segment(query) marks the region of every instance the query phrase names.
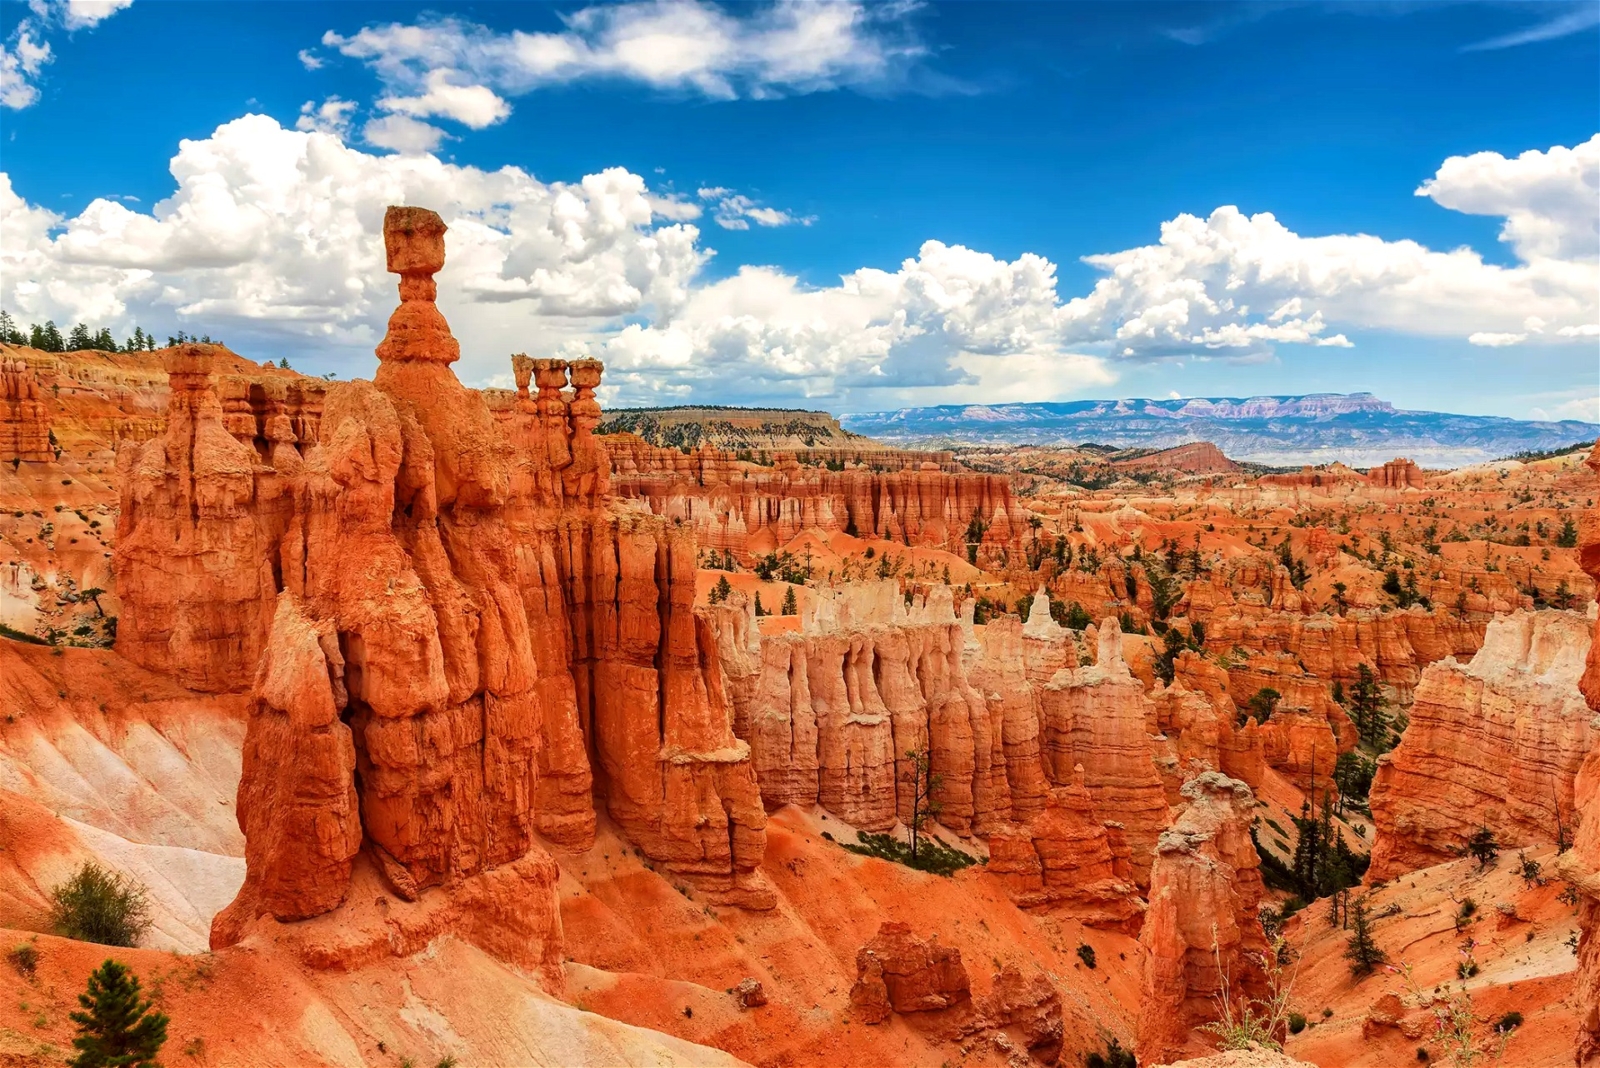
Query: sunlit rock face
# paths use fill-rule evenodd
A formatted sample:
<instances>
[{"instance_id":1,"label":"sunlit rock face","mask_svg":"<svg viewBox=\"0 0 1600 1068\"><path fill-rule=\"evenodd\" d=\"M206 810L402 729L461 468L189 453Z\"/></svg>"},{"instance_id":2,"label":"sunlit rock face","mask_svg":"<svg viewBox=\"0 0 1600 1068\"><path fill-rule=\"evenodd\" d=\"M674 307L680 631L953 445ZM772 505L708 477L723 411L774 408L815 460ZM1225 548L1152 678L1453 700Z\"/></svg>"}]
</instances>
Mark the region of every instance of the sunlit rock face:
<instances>
[{"instance_id":1,"label":"sunlit rock face","mask_svg":"<svg viewBox=\"0 0 1600 1068\"><path fill-rule=\"evenodd\" d=\"M1574 612L1542 611L1499 617L1489 625L1482 649L1466 665L1449 658L1428 666L1419 685L1401 745L1381 759L1370 799L1378 831L1372 857L1371 878L1381 879L1460 856L1473 833L1487 825L1507 847L1556 842L1560 827L1569 841L1574 825L1574 783L1580 767L1596 739L1592 714L1578 688L1591 641L1591 622Z\"/></svg>"}]
</instances>

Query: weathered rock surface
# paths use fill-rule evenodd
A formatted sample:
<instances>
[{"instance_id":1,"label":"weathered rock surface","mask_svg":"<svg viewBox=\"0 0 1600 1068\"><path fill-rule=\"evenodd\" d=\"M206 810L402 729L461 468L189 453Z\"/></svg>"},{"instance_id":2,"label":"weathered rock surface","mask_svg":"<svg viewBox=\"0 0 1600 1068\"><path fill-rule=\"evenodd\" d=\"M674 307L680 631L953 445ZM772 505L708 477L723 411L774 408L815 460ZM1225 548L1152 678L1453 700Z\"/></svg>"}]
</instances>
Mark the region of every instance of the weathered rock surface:
<instances>
[{"instance_id":1,"label":"weathered rock surface","mask_svg":"<svg viewBox=\"0 0 1600 1068\"><path fill-rule=\"evenodd\" d=\"M1041 697L1043 720L1042 749L1047 776L1052 783L1070 783L1081 765L1084 783L1101 813L1119 823L1118 846L1127 850L1135 883L1148 886L1157 839L1171 819L1161 778L1154 762L1155 746L1148 727L1156 718L1141 682L1132 675L1123 657L1121 632L1115 619L1106 619L1098 626L1098 657L1093 665L1059 671L1044 687Z\"/></svg>"},{"instance_id":2,"label":"weathered rock surface","mask_svg":"<svg viewBox=\"0 0 1600 1068\"><path fill-rule=\"evenodd\" d=\"M932 459L902 468L903 460L863 454L853 466L831 471L825 464L843 465L848 458L807 454L776 453L770 467L707 449L687 456L674 449L657 449L635 439L611 437L605 442L617 461L616 494L643 502L652 513L692 525L701 547L732 552L742 563L786 545L803 529L881 537L907 545L934 546L965 555L969 529L975 520L983 526L978 546L983 559L992 560L1003 550L1018 550L1026 523L1025 512L1015 499L1010 480L1003 476L948 470Z\"/></svg>"},{"instance_id":3,"label":"weathered rock surface","mask_svg":"<svg viewBox=\"0 0 1600 1068\"><path fill-rule=\"evenodd\" d=\"M431 211L392 209L384 237L402 299L380 347L377 380L332 386L314 422L270 410L261 425L241 407L234 426L204 346L181 347L168 357L172 385L166 434L124 455L124 510L117 552L125 613L118 650L195 688L224 692L256 683L239 800L249 870L243 892L212 929L217 945L236 941L259 914L293 921L329 912L344 898L362 841L392 893L410 902L435 885L527 936L516 957L549 965L554 871L535 835L581 850L593 839L593 770L609 813L648 855L732 903L771 904L758 875L764 817L745 743L736 738L710 627L693 609L695 548L690 533L608 503L606 455L595 439L599 363L514 360L520 390L511 408L496 413L448 370L459 350L433 300L445 227Z\"/></svg>"},{"instance_id":4,"label":"weathered rock surface","mask_svg":"<svg viewBox=\"0 0 1600 1068\"><path fill-rule=\"evenodd\" d=\"M912 934L909 925L897 922L883 923L874 939L862 947L857 956L858 976L849 996L852 1010L867 1024L881 1024L893 1013L905 1014L961 1008L971 1002L971 983L958 949L940 946L936 935L925 941Z\"/></svg>"},{"instance_id":5,"label":"weathered rock surface","mask_svg":"<svg viewBox=\"0 0 1600 1068\"><path fill-rule=\"evenodd\" d=\"M1255 801L1248 787L1219 773L1206 773L1186 784L1182 792L1189 804L1160 838L1151 875L1149 909L1139 941L1147 949L1140 1010L1138 1053L1142 1061L1158 1061L1182 1049L1189 1027L1216 1017L1215 1001L1227 976L1235 996L1259 985L1261 972L1257 957L1269 948L1257 912L1263 892L1258 858L1249 833Z\"/></svg>"},{"instance_id":6,"label":"weathered rock surface","mask_svg":"<svg viewBox=\"0 0 1600 1068\"><path fill-rule=\"evenodd\" d=\"M1569 835L1574 824L1574 780L1585 757L1598 739L1578 684L1591 639L1589 621L1571 612L1544 611L1500 617L1490 623L1482 649L1465 666L1453 660L1437 661L1425 670L1400 746L1380 759L1370 801L1377 830L1369 875L1377 880L1460 856L1473 832L1483 825L1493 830L1504 848L1556 841L1559 822Z\"/></svg>"},{"instance_id":7,"label":"weathered rock surface","mask_svg":"<svg viewBox=\"0 0 1600 1068\"><path fill-rule=\"evenodd\" d=\"M24 461L47 462L53 459L49 414L38 377L20 355L0 353L0 462Z\"/></svg>"},{"instance_id":8,"label":"weathered rock surface","mask_svg":"<svg viewBox=\"0 0 1600 1068\"><path fill-rule=\"evenodd\" d=\"M1024 825L998 830L988 835L989 861L985 870L1002 881L1013 900L1025 908L1060 909L1089 926L1136 932L1143 914L1143 903L1125 862L1119 865L1106 827L1083 780L1081 767L1070 785L1050 789L1045 808Z\"/></svg>"},{"instance_id":9,"label":"weathered rock surface","mask_svg":"<svg viewBox=\"0 0 1600 1068\"><path fill-rule=\"evenodd\" d=\"M1579 916L1581 931L1578 947L1578 975L1576 989L1578 1024L1574 1055L1578 1065L1588 1064L1600 1056L1600 747L1590 746L1574 784L1573 803L1580 822L1572 848L1560 857L1557 870L1580 894ZM1600 580L1600 508L1591 508L1583 514L1579 535L1579 560L1588 575ZM1600 620L1596 621L1579 687L1590 709L1600 713ZM1590 470L1600 474L1600 441L1586 459Z\"/></svg>"}]
</instances>

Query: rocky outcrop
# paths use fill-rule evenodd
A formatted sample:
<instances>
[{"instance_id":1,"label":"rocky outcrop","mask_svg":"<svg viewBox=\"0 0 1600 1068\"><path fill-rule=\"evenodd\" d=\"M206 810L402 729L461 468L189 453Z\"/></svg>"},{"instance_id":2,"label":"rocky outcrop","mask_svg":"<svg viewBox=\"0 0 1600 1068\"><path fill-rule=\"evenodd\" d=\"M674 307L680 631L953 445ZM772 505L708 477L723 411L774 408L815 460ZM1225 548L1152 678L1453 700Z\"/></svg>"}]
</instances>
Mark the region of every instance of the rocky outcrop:
<instances>
[{"instance_id":1,"label":"rocky outcrop","mask_svg":"<svg viewBox=\"0 0 1600 1068\"><path fill-rule=\"evenodd\" d=\"M170 674L191 689L207 692L239 691L250 687L271 618L285 563L274 541L274 520L281 519L283 483L274 477L257 478L258 453L228 432L213 374L214 352L210 346L188 345L168 351L165 360L171 386L165 435L121 451L116 459L123 506L118 520L115 566L122 609L117 636L117 651L145 667ZM284 442L274 458L280 468L297 469L304 461L291 443Z\"/></svg>"},{"instance_id":2,"label":"rocky outcrop","mask_svg":"<svg viewBox=\"0 0 1600 1068\"><path fill-rule=\"evenodd\" d=\"M1071 784L1051 789L1044 809L1025 824L998 830L988 836L989 857L985 872L1000 879L1011 898L1024 908L1061 912L1091 927L1136 932L1144 909L1125 859L1120 862L1112 849L1111 838L1086 786L1079 768Z\"/></svg>"},{"instance_id":3,"label":"rocky outcrop","mask_svg":"<svg viewBox=\"0 0 1600 1068\"><path fill-rule=\"evenodd\" d=\"M37 378L25 360L18 355L0 352L0 462L49 462L54 458L49 413Z\"/></svg>"},{"instance_id":4,"label":"rocky outcrop","mask_svg":"<svg viewBox=\"0 0 1600 1068\"><path fill-rule=\"evenodd\" d=\"M216 945L234 942L259 914L297 921L338 907L362 844L392 893L409 902L442 885L480 916L501 913L531 940L515 957L547 964L553 919L554 868L535 836L581 850L594 840L593 794L646 855L728 903L768 907L772 897L755 871L764 851L764 815L745 743L736 737L710 623L694 609L693 534L609 502L606 457L596 438L598 362L514 360L519 389L511 407L497 413L449 371L459 349L435 303L433 275L443 264L443 222L423 209L391 209L384 238L402 298L380 346L376 381L336 384L315 408L290 409L288 391L220 389L204 346L173 351L167 433L126 453L119 561L125 607L119 650L198 689L255 689L238 806L249 867L244 890L212 928Z\"/></svg>"},{"instance_id":5,"label":"rocky outcrop","mask_svg":"<svg viewBox=\"0 0 1600 1068\"><path fill-rule=\"evenodd\" d=\"M748 651L725 661L736 724L749 744L762 796L768 806L819 804L856 827L880 831L912 816L907 752L927 750L939 783L940 822L960 833L984 833L1012 818L1015 798L1025 813L1038 810L1044 796L1035 750L1029 747L1038 730L1026 706L1008 719L1001 702L993 707L969 681L963 659L964 636L953 612L948 588L939 586L908 609L894 581L818 589L799 629L762 635L753 650L754 622L741 596L730 609L710 616L722 648Z\"/></svg>"},{"instance_id":6,"label":"rocky outcrop","mask_svg":"<svg viewBox=\"0 0 1600 1068\"><path fill-rule=\"evenodd\" d=\"M1320 614L1307 616L1289 612L1252 610L1245 606L1214 613L1206 619L1206 648L1222 655L1239 646L1256 655L1285 655L1327 687L1337 680L1348 688L1357 679L1360 665L1365 662L1383 682L1409 694L1426 665L1449 656L1471 656L1482 643L1482 626L1467 618L1444 612L1431 612L1418 607L1400 611L1354 611L1342 616Z\"/></svg>"},{"instance_id":7,"label":"rocky outcrop","mask_svg":"<svg viewBox=\"0 0 1600 1068\"><path fill-rule=\"evenodd\" d=\"M971 1001L970 980L958 949L940 946L936 935L924 941L912 934L909 925L893 921L882 924L874 938L860 949L857 955L857 977L848 997L852 1011L867 1024L881 1024L894 1013L907 1014L965 1008Z\"/></svg>"},{"instance_id":8,"label":"rocky outcrop","mask_svg":"<svg viewBox=\"0 0 1600 1068\"><path fill-rule=\"evenodd\" d=\"M1582 1066L1600 1057L1600 747L1590 747L1574 784L1574 807L1580 821L1572 848L1560 856L1557 870L1580 894L1579 917L1581 928L1575 996L1578 1020L1575 1048L1575 1062ZM1579 561L1586 573L1600 580L1600 508L1591 508L1583 514L1579 534ZM1579 686L1589 708L1600 713L1600 620L1595 621L1590 647ZM1596 444L1586 462L1591 471L1600 473L1600 443Z\"/></svg>"},{"instance_id":9,"label":"rocky outcrop","mask_svg":"<svg viewBox=\"0 0 1600 1068\"><path fill-rule=\"evenodd\" d=\"M1239 465L1230 459L1212 442L1194 442L1138 456L1111 461L1111 467L1118 470L1199 475L1233 473L1240 470Z\"/></svg>"},{"instance_id":10,"label":"rocky outcrop","mask_svg":"<svg viewBox=\"0 0 1600 1068\"><path fill-rule=\"evenodd\" d=\"M934 546L965 556L969 531L982 530L976 543L981 560L994 561L1002 551L1018 551L1028 524L1006 476L942 470L940 463L926 461L904 470L867 456L867 463L844 467L844 460L826 461L807 455L803 465L798 454L775 454L769 467L711 451L688 455L608 438L608 446L619 461L614 490L620 496L642 501L651 513L692 525L702 548L731 551L741 564L782 547L805 529L882 538L909 545Z\"/></svg>"},{"instance_id":11,"label":"rocky outcrop","mask_svg":"<svg viewBox=\"0 0 1600 1068\"><path fill-rule=\"evenodd\" d=\"M1056 1063L1065 1036L1061 997L1048 977L1038 972L1028 976L1014 965L1006 965L992 977L988 996L974 1000L970 980L959 949L940 945L937 935L924 939L913 935L908 924L890 921L882 924L873 939L857 951L857 977L848 995L851 1015L870 1026L879 1025L899 1014L941 1038L955 1039L988 1031L991 1044L1000 1051L1018 1053L1018 1044L1042 1064Z\"/></svg>"},{"instance_id":12,"label":"rocky outcrop","mask_svg":"<svg viewBox=\"0 0 1600 1068\"><path fill-rule=\"evenodd\" d=\"M1496 618L1489 626L1482 648L1467 665L1444 659L1425 670L1400 746L1380 759L1370 799L1376 830L1370 877L1377 880L1460 856L1473 832L1483 825L1491 828L1504 848L1557 841L1559 825L1569 835L1575 822L1574 781L1584 758L1599 738L1577 684L1590 646L1590 622L1573 612L1541 611Z\"/></svg>"},{"instance_id":13,"label":"rocky outcrop","mask_svg":"<svg viewBox=\"0 0 1600 1068\"><path fill-rule=\"evenodd\" d=\"M1151 874L1149 908L1139 941L1147 949L1139 1021L1138 1054L1141 1061L1161 1061L1183 1048L1189 1027L1216 1017L1215 1001L1226 982L1235 996L1258 987L1262 976L1259 958L1269 948L1257 912L1263 893L1258 857L1249 834L1255 801L1248 787L1219 773L1206 773L1184 785L1182 795L1190 803L1160 838Z\"/></svg>"},{"instance_id":14,"label":"rocky outcrop","mask_svg":"<svg viewBox=\"0 0 1600 1068\"><path fill-rule=\"evenodd\" d=\"M1371 469L1367 475L1368 479L1374 486L1395 489L1423 489L1425 484L1422 470L1411 460L1404 458L1398 458Z\"/></svg>"},{"instance_id":15,"label":"rocky outcrop","mask_svg":"<svg viewBox=\"0 0 1600 1068\"><path fill-rule=\"evenodd\" d=\"M1157 839L1168 823L1170 814L1161 778L1154 763L1155 747L1148 727L1156 718L1141 682L1130 673L1122 652L1122 634L1115 619L1105 619L1098 628L1098 656L1094 665L1060 670L1042 690L1042 750L1047 776L1052 783L1071 783L1081 765L1084 782L1098 810L1121 825L1112 829L1130 857L1133 879L1141 886L1147 885Z\"/></svg>"}]
</instances>

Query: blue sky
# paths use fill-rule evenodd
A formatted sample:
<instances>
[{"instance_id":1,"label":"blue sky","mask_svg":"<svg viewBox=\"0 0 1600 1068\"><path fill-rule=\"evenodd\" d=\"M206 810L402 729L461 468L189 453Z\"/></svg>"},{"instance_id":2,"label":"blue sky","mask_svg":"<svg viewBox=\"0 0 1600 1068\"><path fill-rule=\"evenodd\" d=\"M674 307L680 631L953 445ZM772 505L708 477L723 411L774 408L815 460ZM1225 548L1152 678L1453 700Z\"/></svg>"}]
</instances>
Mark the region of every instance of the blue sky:
<instances>
[{"instance_id":1,"label":"blue sky","mask_svg":"<svg viewBox=\"0 0 1600 1068\"><path fill-rule=\"evenodd\" d=\"M456 220L440 303L464 343L463 380L502 381L508 352L594 352L608 361L609 402L783 402L850 410L965 401L1370 390L1405 407L1600 420L1600 276L1594 220L1600 125L1600 4L1156 4L644 5L200 3L0 1L7 50L0 113L1 300L18 316L219 335L245 354L345 376L366 375L394 293L367 228L386 197L428 204ZM1120 262L1126 284L1104 291Z\"/></svg>"}]
</instances>

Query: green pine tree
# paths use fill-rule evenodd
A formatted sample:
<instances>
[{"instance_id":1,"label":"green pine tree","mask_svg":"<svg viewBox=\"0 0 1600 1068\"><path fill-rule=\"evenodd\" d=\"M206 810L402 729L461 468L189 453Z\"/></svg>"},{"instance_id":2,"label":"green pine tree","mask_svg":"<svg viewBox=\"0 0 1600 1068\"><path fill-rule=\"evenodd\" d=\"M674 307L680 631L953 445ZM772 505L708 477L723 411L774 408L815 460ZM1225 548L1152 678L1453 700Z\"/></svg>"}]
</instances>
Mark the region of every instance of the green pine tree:
<instances>
[{"instance_id":1,"label":"green pine tree","mask_svg":"<svg viewBox=\"0 0 1600 1068\"><path fill-rule=\"evenodd\" d=\"M1577 547L1578 533L1577 526L1572 518L1569 516L1564 519L1562 527L1557 536L1556 543L1558 547L1567 548L1573 548Z\"/></svg>"},{"instance_id":2,"label":"green pine tree","mask_svg":"<svg viewBox=\"0 0 1600 1068\"><path fill-rule=\"evenodd\" d=\"M165 1041L169 1017L153 1010L150 1000L142 1000L139 980L126 966L109 959L89 977L86 992L78 997L84 1011L71 1013L70 1018L78 1025L79 1033L72 1046L80 1052L70 1063L71 1068L160 1068L156 1057Z\"/></svg>"},{"instance_id":3,"label":"green pine tree","mask_svg":"<svg viewBox=\"0 0 1600 1068\"><path fill-rule=\"evenodd\" d=\"M1344 955L1350 963L1352 975L1358 978L1372 973L1375 968L1387 961L1387 954L1372 940L1365 902L1357 900L1349 920L1352 933Z\"/></svg>"},{"instance_id":4,"label":"green pine tree","mask_svg":"<svg viewBox=\"0 0 1600 1068\"><path fill-rule=\"evenodd\" d=\"M20 330L9 312L0 309L0 342L15 345L26 345L29 338Z\"/></svg>"},{"instance_id":5,"label":"green pine tree","mask_svg":"<svg viewBox=\"0 0 1600 1068\"><path fill-rule=\"evenodd\" d=\"M797 605L797 599L792 585L786 591L781 607L781 614L785 616L792 616L797 615L798 610Z\"/></svg>"},{"instance_id":6,"label":"green pine tree","mask_svg":"<svg viewBox=\"0 0 1600 1068\"><path fill-rule=\"evenodd\" d=\"M68 351L80 351L92 348L93 344L93 338L85 324L79 323L72 328L67 340Z\"/></svg>"},{"instance_id":7,"label":"green pine tree","mask_svg":"<svg viewBox=\"0 0 1600 1068\"><path fill-rule=\"evenodd\" d=\"M1387 748L1390 740L1390 721L1385 702L1375 674L1365 662L1358 665L1358 680L1349 692L1349 713L1363 744L1373 752L1382 752Z\"/></svg>"}]
</instances>

